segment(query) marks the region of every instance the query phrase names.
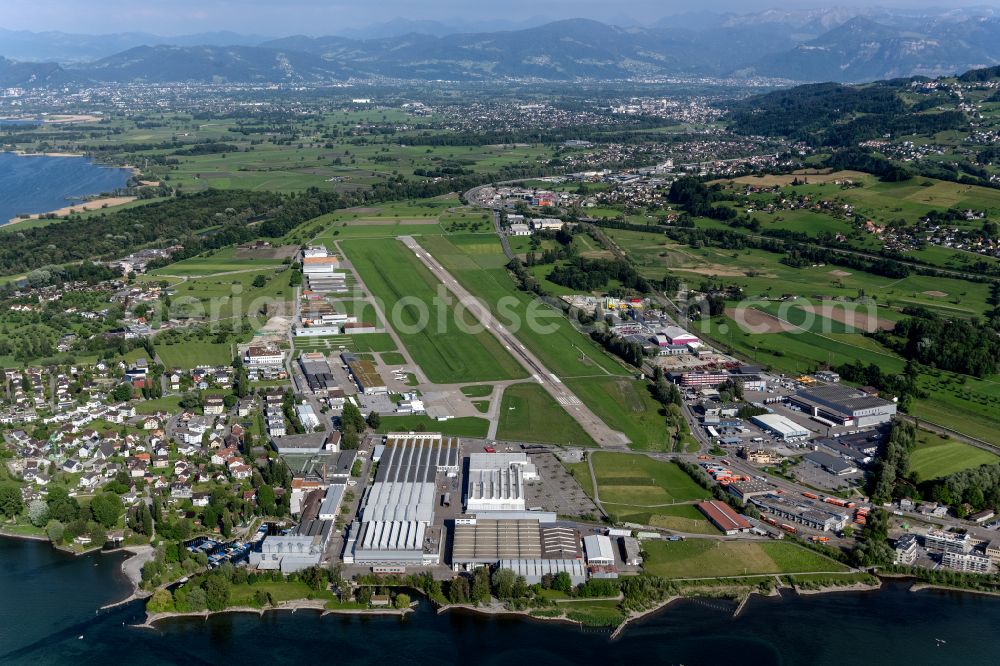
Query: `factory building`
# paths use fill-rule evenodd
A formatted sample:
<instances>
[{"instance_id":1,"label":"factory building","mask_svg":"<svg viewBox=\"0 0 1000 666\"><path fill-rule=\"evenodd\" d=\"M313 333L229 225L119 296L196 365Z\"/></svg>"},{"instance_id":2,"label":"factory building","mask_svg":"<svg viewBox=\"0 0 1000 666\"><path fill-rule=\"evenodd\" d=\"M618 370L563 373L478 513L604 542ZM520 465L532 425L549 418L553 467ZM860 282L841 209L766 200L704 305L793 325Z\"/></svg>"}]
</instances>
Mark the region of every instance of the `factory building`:
<instances>
[{"instance_id":1,"label":"factory building","mask_svg":"<svg viewBox=\"0 0 1000 666\"><path fill-rule=\"evenodd\" d=\"M808 501L801 502L793 501L774 495L770 495L762 498L754 498L752 502L762 514L771 514L785 521L798 524L817 531L838 531L844 528L849 522L849 516L843 513L827 511L823 505Z\"/></svg>"},{"instance_id":2,"label":"factory building","mask_svg":"<svg viewBox=\"0 0 1000 666\"><path fill-rule=\"evenodd\" d=\"M896 403L874 396L852 387L840 384L836 384L803 390L788 398L790 402L812 416L827 420L837 425L852 426L861 428L879 425L889 422L897 411Z\"/></svg>"},{"instance_id":3,"label":"factory building","mask_svg":"<svg viewBox=\"0 0 1000 666\"><path fill-rule=\"evenodd\" d=\"M387 386L377 371L376 366L369 360L359 359L352 354L346 352L340 355L350 371L351 375L361 392L366 395L379 394L384 394L388 392Z\"/></svg>"},{"instance_id":4,"label":"factory building","mask_svg":"<svg viewBox=\"0 0 1000 666\"><path fill-rule=\"evenodd\" d=\"M717 501L702 501L696 507L722 532L730 536L750 530L751 526L747 520L738 514L725 502Z\"/></svg>"},{"instance_id":5,"label":"factory building","mask_svg":"<svg viewBox=\"0 0 1000 666\"><path fill-rule=\"evenodd\" d=\"M387 435L375 478L364 499L360 520L351 525L343 554L345 564L416 566L439 563L443 541L440 526L432 526L437 495L436 488L438 476L456 477L459 472L460 441L454 438L445 438L439 433L394 433Z\"/></svg>"},{"instance_id":6,"label":"factory building","mask_svg":"<svg viewBox=\"0 0 1000 666\"><path fill-rule=\"evenodd\" d=\"M341 505L346 489L346 484L331 484L327 489L325 496L319 510L318 517L321 520L333 521L338 517Z\"/></svg>"},{"instance_id":7,"label":"factory building","mask_svg":"<svg viewBox=\"0 0 1000 666\"><path fill-rule=\"evenodd\" d=\"M751 417L752 422L762 428L772 433L777 437L786 442L793 442L808 439L810 435L810 431L784 416L777 414L764 414Z\"/></svg>"},{"instance_id":8,"label":"factory building","mask_svg":"<svg viewBox=\"0 0 1000 666\"><path fill-rule=\"evenodd\" d=\"M457 475L459 471L460 442L457 438L445 438L439 433L394 433L388 435L375 478L367 495L361 518L362 522L379 521L416 521L429 524L433 519L436 496L435 480L438 474Z\"/></svg>"},{"instance_id":9,"label":"factory building","mask_svg":"<svg viewBox=\"0 0 1000 666\"><path fill-rule=\"evenodd\" d=\"M466 513L474 513L492 511L524 511L526 507L524 485L526 480L537 480L538 476L535 466L529 462L526 453L473 453L469 457L466 498Z\"/></svg>"},{"instance_id":10,"label":"factory building","mask_svg":"<svg viewBox=\"0 0 1000 666\"><path fill-rule=\"evenodd\" d=\"M846 476L857 472L858 468L853 464L842 458L833 456L821 451L813 451L804 455L803 459L807 462L814 465L835 476Z\"/></svg>"},{"instance_id":11,"label":"factory building","mask_svg":"<svg viewBox=\"0 0 1000 666\"><path fill-rule=\"evenodd\" d=\"M730 483L727 487L727 491L739 500L744 505L751 500L756 497L768 495L774 492L774 488L770 485L762 481L754 479L747 481L737 481Z\"/></svg>"},{"instance_id":12,"label":"factory building","mask_svg":"<svg viewBox=\"0 0 1000 666\"><path fill-rule=\"evenodd\" d=\"M582 561L575 559L505 559L500 561L500 568L512 570L518 576L523 576L529 585L541 583L542 577L548 574L554 576L561 572L569 573L571 584L575 586L586 582L586 571Z\"/></svg>"},{"instance_id":13,"label":"factory building","mask_svg":"<svg viewBox=\"0 0 1000 666\"><path fill-rule=\"evenodd\" d=\"M503 560L529 560L542 559L542 548L541 531L537 520L498 520L475 518L462 518L455 521L451 560L454 571L468 571L483 566L492 566Z\"/></svg>"},{"instance_id":14,"label":"factory building","mask_svg":"<svg viewBox=\"0 0 1000 666\"><path fill-rule=\"evenodd\" d=\"M332 390L336 390L338 386L332 370L324 354L323 353L300 353L298 361L304 377L310 390L316 393L326 393Z\"/></svg>"},{"instance_id":15,"label":"factory building","mask_svg":"<svg viewBox=\"0 0 1000 666\"><path fill-rule=\"evenodd\" d=\"M609 566L614 565L615 561L614 549L611 540L608 536L591 534L583 538L585 551L588 565L595 566Z\"/></svg>"}]
</instances>

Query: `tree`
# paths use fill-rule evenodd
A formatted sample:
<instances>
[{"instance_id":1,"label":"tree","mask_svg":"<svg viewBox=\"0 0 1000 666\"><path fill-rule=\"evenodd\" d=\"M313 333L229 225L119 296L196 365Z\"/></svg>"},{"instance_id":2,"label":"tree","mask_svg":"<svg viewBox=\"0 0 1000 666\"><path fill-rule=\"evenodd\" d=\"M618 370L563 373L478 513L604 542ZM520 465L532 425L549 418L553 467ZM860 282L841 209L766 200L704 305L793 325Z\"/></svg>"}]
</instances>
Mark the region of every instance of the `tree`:
<instances>
[{"instance_id":1,"label":"tree","mask_svg":"<svg viewBox=\"0 0 1000 666\"><path fill-rule=\"evenodd\" d=\"M470 597L473 602L477 603L484 603L490 600L490 580L488 571L486 567L481 567L476 570L474 574Z\"/></svg>"},{"instance_id":2,"label":"tree","mask_svg":"<svg viewBox=\"0 0 1000 666\"><path fill-rule=\"evenodd\" d=\"M36 499L28 503L28 516L31 523L36 527L43 527L48 523L49 517L48 505L42 500Z\"/></svg>"},{"instance_id":3,"label":"tree","mask_svg":"<svg viewBox=\"0 0 1000 666\"><path fill-rule=\"evenodd\" d=\"M568 573L564 571L560 571L553 577L552 589L566 593L569 593L572 589L572 581Z\"/></svg>"},{"instance_id":4,"label":"tree","mask_svg":"<svg viewBox=\"0 0 1000 666\"><path fill-rule=\"evenodd\" d=\"M513 590L516 579L516 575L513 570L500 568L494 573L492 579L494 592L497 598L504 600L513 598Z\"/></svg>"},{"instance_id":5,"label":"tree","mask_svg":"<svg viewBox=\"0 0 1000 666\"><path fill-rule=\"evenodd\" d=\"M63 523L68 523L74 520L79 516L80 510L79 504L75 498L69 496L68 490L63 486L54 486L49 490L47 501L50 517Z\"/></svg>"},{"instance_id":6,"label":"tree","mask_svg":"<svg viewBox=\"0 0 1000 666\"><path fill-rule=\"evenodd\" d=\"M133 388L131 384L123 383L117 386L112 390L111 397L118 402L125 402L131 400L133 397Z\"/></svg>"},{"instance_id":7,"label":"tree","mask_svg":"<svg viewBox=\"0 0 1000 666\"><path fill-rule=\"evenodd\" d=\"M366 422L369 428L376 430L379 428L381 421L380 415L374 410L367 415Z\"/></svg>"},{"instance_id":8,"label":"tree","mask_svg":"<svg viewBox=\"0 0 1000 666\"><path fill-rule=\"evenodd\" d=\"M470 596L470 588L468 579L462 576L453 580L450 585L449 592L449 600L451 603L458 604L468 603Z\"/></svg>"},{"instance_id":9,"label":"tree","mask_svg":"<svg viewBox=\"0 0 1000 666\"><path fill-rule=\"evenodd\" d=\"M277 509L274 490L271 486L265 484L260 486L257 491L257 501L263 515L276 515Z\"/></svg>"},{"instance_id":10,"label":"tree","mask_svg":"<svg viewBox=\"0 0 1000 666\"><path fill-rule=\"evenodd\" d=\"M401 609L408 608L411 602L410 597L406 594L400 593L395 596L394 602L394 607L397 609Z\"/></svg>"},{"instance_id":11,"label":"tree","mask_svg":"<svg viewBox=\"0 0 1000 666\"><path fill-rule=\"evenodd\" d=\"M152 516L148 507L144 503L142 507L141 524L143 534L152 537L153 533L153 523Z\"/></svg>"},{"instance_id":12,"label":"tree","mask_svg":"<svg viewBox=\"0 0 1000 666\"><path fill-rule=\"evenodd\" d=\"M0 485L0 513L9 518L13 518L20 514L24 511L24 506L20 491L17 487L11 484Z\"/></svg>"},{"instance_id":13,"label":"tree","mask_svg":"<svg viewBox=\"0 0 1000 666\"><path fill-rule=\"evenodd\" d=\"M121 498L117 495L109 492L105 492L94 497L90 507L95 519L106 528L112 528L116 523L123 510Z\"/></svg>"},{"instance_id":14,"label":"tree","mask_svg":"<svg viewBox=\"0 0 1000 666\"><path fill-rule=\"evenodd\" d=\"M171 612L175 610L174 600L169 590L164 588L155 591L147 604L147 610L152 613Z\"/></svg>"},{"instance_id":15,"label":"tree","mask_svg":"<svg viewBox=\"0 0 1000 666\"><path fill-rule=\"evenodd\" d=\"M46 527L46 533L50 541L54 544L60 543L62 541L64 534L64 528L63 524L55 520L51 520Z\"/></svg>"},{"instance_id":16,"label":"tree","mask_svg":"<svg viewBox=\"0 0 1000 666\"><path fill-rule=\"evenodd\" d=\"M208 577L204 582L203 587L205 591L207 604L208 609L212 611L220 611L226 608L229 602L230 588L229 582L221 575L217 573Z\"/></svg>"}]
</instances>

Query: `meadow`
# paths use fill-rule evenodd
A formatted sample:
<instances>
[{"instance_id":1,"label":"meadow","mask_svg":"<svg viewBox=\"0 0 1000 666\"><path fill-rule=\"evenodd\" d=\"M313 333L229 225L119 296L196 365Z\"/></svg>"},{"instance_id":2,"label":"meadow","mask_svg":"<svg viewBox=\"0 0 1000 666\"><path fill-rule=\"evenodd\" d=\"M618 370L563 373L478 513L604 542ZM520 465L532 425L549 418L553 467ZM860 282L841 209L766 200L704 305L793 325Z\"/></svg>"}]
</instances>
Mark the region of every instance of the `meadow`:
<instances>
[{"instance_id":1,"label":"meadow","mask_svg":"<svg viewBox=\"0 0 1000 666\"><path fill-rule=\"evenodd\" d=\"M993 453L952 439L947 439L923 430L918 430L917 444L910 456L910 470L921 481L944 477L957 472L987 464L1000 464L1000 457Z\"/></svg>"},{"instance_id":2,"label":"meadow","mask_svg":"<svg viewBox=\"0 0 1000 666\"><path fill-rule=\"evenodd\" d=\"M598 451L590 454L598 485L598 491L602 502L645 508L659 505L689 502L708 498L711 494L696 483L674 463L656 460L642 455Z\"/></svg>"},{"instance_id":3,"label":"meadow","mask_svg":"<svg viewBox=\"0 0 1000 666\"><path fill-rule=\"evenodd\" d=\"M500 411L497 438L501 440L528 442L549 443L565 446L584 446L593 447L597 445L582 428L552 397L542 386L536 383L524 383L508 386L504 391Z\"/></svg>"},{"instance_id":4,"label":"meadow","mask_svg":"<svg viewBox=\"0 0 1000 666\"><path fill-rule=\"evenodd\" d=\"M643 549L648 553L643 566L646 573L672 578L709 578L764 574L775 574L837 572L849 572L846 566L793 543L781 541L754 542L748 541L724 541L688 539L678 542L649 540L643 542Z\"/></svg>"}]
</instances>

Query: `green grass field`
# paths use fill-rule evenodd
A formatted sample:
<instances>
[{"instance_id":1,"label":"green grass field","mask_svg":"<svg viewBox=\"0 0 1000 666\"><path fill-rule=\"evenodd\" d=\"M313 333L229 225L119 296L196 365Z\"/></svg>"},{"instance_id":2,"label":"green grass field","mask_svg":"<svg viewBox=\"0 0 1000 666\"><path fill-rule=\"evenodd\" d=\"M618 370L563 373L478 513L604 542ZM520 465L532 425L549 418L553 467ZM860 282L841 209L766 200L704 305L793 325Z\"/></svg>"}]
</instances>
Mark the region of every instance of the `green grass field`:
<instances>
[{"instance_id":1,"label":"green grass field","mask_svg":"<svg viewBox=\"0 0 1000 666\"><path fill-rule=\"evenodd\" d=\"M597 446L594 441L566 411L551 396L543 387L535 383L524 383L510 386L504 390L497 433L497 438L503 440L546 443L579 446Z\"/></svg>"},{"instance_id":2,"label":"green grass field","mask_svg":"<svg viewBox=\"0 0 1000 666\"><path fill-rule=\"evenodd\" d=\"M469 386L461 387L461 391L464 396L472 398L484 398L490 396L495 388L491 385L473 385Z\"/></svg>"},{"instance_id":3,"label":"green grass field","mask_svg":"<svg viewBox=\"0 0 1000 666\"><path fill-rule=\"evenodd\" d=\"M562 378L588 376L625 375L625 369L588 338L573 328L563 315L528 294L517 290L505 268L506 262L497 238L464 234L446 238L426 236L419 239L420 244L429 252L468 290L485 304L548 369Z\"/></svg>"},{"instance_id":4,"label":"green grass field","mask_svg":"<svg viewBox=\"0 0 1000 666\"><path fill-rule=\"evenodd\" d=\"M953 473L987 464L1000 464L1000 457L990 452L956 440L946 439L932 433L920 429L916 447L910 455L910 468L920 481L928 480L947 476Z\"/></svg>"},{"instance_id":5,"label":"green grass field","mask_svg":"<svg viewBox=\"0 0 1000 666\"><path fill-rule=\"evenodd\" d=\"M630 440L630 447L637 450L667 451L669 446L669 436L664 417L661 413L662 406L652 398L644 381L619 377L590 377L565 380L566 385L610 427L624 433Z\"/></svg>"},{"instance_id":6,"label":"green grass field","mask_svg":"<svg viewBox=\"0 0 1000 666\"><path fill-rule=\"evenodd\" d=\"M439 383L517 379L526 376L524 370L487 330L471 331L459 322L457 313L438 298L438 290L443 288L441 284L408 248L396 241L353 240L343 243L343 247L370 291L384 302L400 336L413 357L432 382ZM399 305L404 298L410 302Z\"/></svg>"},{"instance_id":7,"label":"green grass field","mask_svg":"<svg viewBox=\"0 0 1000 666\"><path fill-rule=\"evenodd\" d=\"M643 455L612 453L601 451L591 454L601 500L605 502L639 508L705 499L710 498L710 493L696 484L689 476L674 463L655 460Z\"/></svg>"},{"instance_id":8,"label":"green grass field","mask_svg":"<svg viewBox=\"0 0 1000 666\"><path fill-rule=\"evenodd\" d=\"M229 366L233 361L233 352L231 344L219 344L208 342L184 342L171 345L163 344L156 345L156 350L166 368L174 368L189 369L203 365L215 366L220 365Z\"/></svg>"},{"instance_id":9,"label":"green grass field","mask_svg":"<svg viewBox=\"0 0 1000 666\"><path fill-rule=\"evenodd\" d=\"M643 568L650 574L673 578L703 578L766 574L827 572L847 572L848 567L790 542L777 542L721 541L690 539L676 542L651 540L642 542L647 555Z\"/></svg>"},{"instance_id":10,"label":"green grass field","mask_svg":"<svg viewBox=\"0 0 1000 666\"><path fill-rule=\"evenodd\" d=\"M382 416L378 431L382 433L395 432L439 432L446 435L461 437L485 438L488 433L489 421L485 419L476 417L462 417L439 421L427 416L417 415L407 415L403 416Z\"/></svg>"},{"instance_id":11,"label":"green grass field","mask_svg":"<svg viewBox=\"0 0 1000 666\"><path fill-rule=\"evenodd\" d=\"M719 531L701 512L694 504L680 504L668 506L654 507L646 509L629 506L603 502L605 510L611 514L617 522L641 524L691 534L718 535Z\"/></svg>"}]
</instances>

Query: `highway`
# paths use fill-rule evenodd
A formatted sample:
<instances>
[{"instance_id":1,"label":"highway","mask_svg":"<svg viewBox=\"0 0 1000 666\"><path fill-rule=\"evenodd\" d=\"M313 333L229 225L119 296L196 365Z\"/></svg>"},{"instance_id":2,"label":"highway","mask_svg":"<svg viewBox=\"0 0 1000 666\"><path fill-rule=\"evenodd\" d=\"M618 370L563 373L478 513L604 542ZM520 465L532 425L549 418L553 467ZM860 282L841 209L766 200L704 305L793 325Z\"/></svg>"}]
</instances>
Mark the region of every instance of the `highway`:
<instances>
[{"instance_id":1,"label":"highway","mask_svg":"<svg viewBox=\"0 0 1000 666\"><path fill-rule=\"evenodd\" d=\"M445 286L511 354L525 369L581 426L602 448L628 451L629 439L622 433L611 429L562 383L556 375L548 370L541 361L522 344L484 306L463 287L428 253L412 237L404 236L399 238Z\"/></svg>"}]
</instances>

